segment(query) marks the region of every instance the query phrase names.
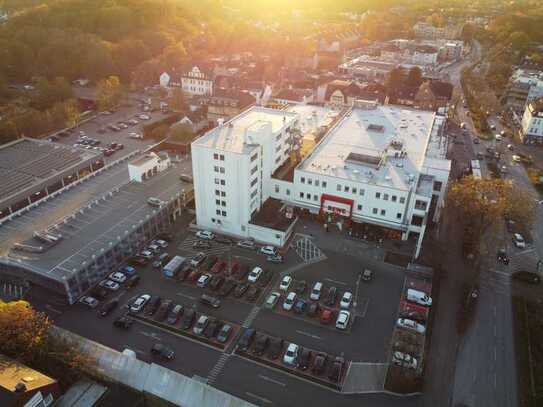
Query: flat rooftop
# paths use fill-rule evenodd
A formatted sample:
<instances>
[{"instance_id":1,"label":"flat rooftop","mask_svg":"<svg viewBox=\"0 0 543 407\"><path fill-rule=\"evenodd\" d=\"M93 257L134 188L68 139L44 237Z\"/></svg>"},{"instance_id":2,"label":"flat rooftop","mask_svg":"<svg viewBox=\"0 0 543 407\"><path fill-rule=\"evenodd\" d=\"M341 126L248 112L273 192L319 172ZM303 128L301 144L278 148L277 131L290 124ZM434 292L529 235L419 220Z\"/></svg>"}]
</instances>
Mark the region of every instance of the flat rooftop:
<instances>
[{"instance_id":1,"label":"flat rooftop","mask_svg":"<svg viewBox=\"0 0 543 407\"><path fill-rule=\"evenodd\" d=\"M95 151L82 149L43 140L23 138L0 146L0 203L26 190L40 185L47 179L96 158L100 157L101 153Z\"/></svg>"},{"instance_id":2,"label":"flat rooftop","mask_svg":"<svg viewBox=\"0 0 543 407\"><path fill-rule=\"evenodd\" d=\"M348 113L329 131L311 153L299 166L299 170L360 182L372 183L404 190L408 190L410 185L424 168L425 161L430 158L434 166L442 164L445 170L451 164L445 159L446 145L440 136L439 128L444 120L433 112L417 110L396 106L372 104L363 104L364 107L355 107Z\"/></svg>"},{"instance_id":3,"label":"flat rooftop","mask_svg":"<svg viewBox=\"0 0 543 407\"><path fill-rule=\"evenodd\" d=\"M298 115L292 112L267 108L256 106L252 106L222 125L216 127L197 139L191 144L194 146L203 146L208 148L242 154L245 150L247 145L258 144L258 135L270 129L272 134L277 132L297 119Z\"/></svg>"},{"instance_id":4,"label":"flat rooftop","mask_svg":"<svg viewBox=\"0 0 543 407\"><path fill-rule=\"evenodd\" d=\"M285 232L295 220L295 218L290 219L286 217L284 212L280 212L283 206L282 202L273 198L268 198L264 203L258 212L254 215L250 221L251 224Z\"/></svg>"},{"instance_id":5,"label":"flat rooftop","mask_svg":"<svg viewBox=\"0 0 543 407\"><path fill-rule=\"evenodd\" d=\"M26 251L12 250L6 255L9 259L32 271L57 280L70 276L74 269L80 269L84 262L89 262L95 254L108 249L118 238L131 232L133 228L153 214L157 210L146 202L149 197L156 197L162 200L168 200L181 191L182 185L179 181L179 170L173 167L142 183L132 182L123 184L111 190L112 194L104 191L99 195L93 196L94 200L77 208L68 214L64 213L62 217L58 218L59 207L42 207L39 218L48 219L50 228L37 228L39 219L35 218L32 210L18 220L1 226L0 229L10 228L2 236L7 238L2 243L3 248L7 244L23 243L32 238L34 232L48 230L56 234L60 234L64 237L60 242L41 253L30 253ZM95 178L112 176L106 172Z\"/></svg>"},{"instance_id":6,"label":"flat rooftop","mask_svg":"<svg viewBox=\"0 0 543 407\"><path fill-rule=\"evenodd\" d=\"M329 126L337 116L341 114L341 112L337 110L332 110L328 107L311 105L296 104L294 105L289 105L287 108L288 111L298 114L300 119L299 121L299 125L302 135L306 135L308 133L314 133L320 128Z\"/></svg>"}]
</instances>

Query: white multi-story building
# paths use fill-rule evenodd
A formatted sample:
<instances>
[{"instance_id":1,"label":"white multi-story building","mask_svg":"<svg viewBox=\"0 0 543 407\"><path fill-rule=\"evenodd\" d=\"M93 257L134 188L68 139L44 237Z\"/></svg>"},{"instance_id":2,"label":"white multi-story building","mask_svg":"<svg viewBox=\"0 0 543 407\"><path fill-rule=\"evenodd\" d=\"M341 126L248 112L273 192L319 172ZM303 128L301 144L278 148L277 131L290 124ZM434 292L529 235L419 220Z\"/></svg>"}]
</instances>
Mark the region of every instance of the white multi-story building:
<instances>
[{"instance_id":1,"label":"white multi-story building","mask_svg":"<svg viewBox=\"0 0 543 407\"><path fill-rule=\"evenodd\" d=\"M425 22L417 22L413 27L413 31L416 38L435 39L456 39L460 35L461 31L461 27L456 25L448 25L441 27L437 27Z\"/></svg>"},{"instance_id":2,"label":"white multi-story building","mask_svg":"<svg viewBox=\"0 0 543 407\"><path fill-rule=\"evenodd\" d=\"M182 90L186 93L190 95L198 96L203 95L211 95L213 90L213 78L209 74L202 70L198 66L194 66L188 71L183 73L181 77L181 84Z\"/></svg>"},{"instance_id":3,"label":"white multi-story building","mask_svg":"<svg viewBox=\"0 0 543 407\"><path fill-rule=\"evenodd\" d=\"M540 99L533 100L527 104L524 113L522 120L522 127L521 138L524 143L543 143L543 98L538 98Z\"/></svg>"},{"instance_id":4,"label":"white multi-story building","mask_svg":"<svg viewBox=\"0 0 543 407\"><path fill-rule=\"evenodd\" d=\"M257 240L281 246L285 243L291 230L284 228L277 230L264 226L255 219L272 193L271 175L288 159L291 150L290 132L297 124L298 115L295 113L253 106L224 124L221 124L193 142L191 146L196 210L196 220L199 227L242 237L251 237ZM279 214L274 214L275 221Z\"/></svg>"},{"instance_id":5,"label":"white multi-story building","mask_svg":"<svg viewBox=\"0 0 543 407\"><path fill-rule=\"evenodd\" d=\"M438 220L442 208L450 170L450 161L446 159L446 138L441 134L445 118L430 112L390 106L382 106L372 102L358 101L340 117L333 110L308 112L311 106L299 105L292 107L290 112L252 107L227 123L212 130L192 143L192 152L197 221L200 227L244 237L251 237L269 244L284 245L290 231L267 228L254 221L259 211L270 201L281 202L288 208L297 207L321 215L325 222L342 223L367 223L392 231L402 240L412 239L416 241L418 255L427 225ZM308 130L307 123L313 123L313 130L331 126L313 149L288 176L280 176L278 169L287 160L291 147L287 140L292 129Z\"/></svg>"},{"instance_id":6,"label":"white multi-story building","mask_svg":"<svg viewBox=\"0 0 543 407\"><path fill-rule=\"evenodd\" d=\"M411 57L411 62L415 65L424 65L422 66L430 65L434 65L437 63L438 55L438 50L430 46L422 45L414 48Z\"/></svg>"}]
</instances>

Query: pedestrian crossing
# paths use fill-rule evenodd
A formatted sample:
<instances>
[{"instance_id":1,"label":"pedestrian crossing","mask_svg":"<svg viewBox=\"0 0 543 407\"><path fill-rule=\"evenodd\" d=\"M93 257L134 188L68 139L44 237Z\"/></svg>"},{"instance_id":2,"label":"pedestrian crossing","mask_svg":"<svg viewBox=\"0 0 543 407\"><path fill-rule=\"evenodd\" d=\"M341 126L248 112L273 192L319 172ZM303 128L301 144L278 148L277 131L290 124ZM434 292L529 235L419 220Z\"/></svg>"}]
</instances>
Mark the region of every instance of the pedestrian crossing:
<instances>
[{"instance_id":1,"label":"pedestrian crossing","mask_svg":"<svg viewBox=\"0 0 543 407\"><path fill-rule=\"evenodd\" d=\"M291 246L305 263L314 263L326 259L326 257L322 251L316 246L311 238L307 235L297 234L294 238Z\"/></svg>"},{"instance_id":2,"label":"pedestrian crossing","mask_svg":"<svg viewBox=\"0 0 543 407\"><path fill-rule=\"evenodd\" d=\"M227 353L223 353L215 365L210 372L207 378L207 384L212 385L213 385L216 380L223 370L231 354Z\"/></svg>"},{"instance_id":3,"label":"pedestrian crossing","mask_svg":"<svg viewBox=\"0 0 543 407\"><path fill-rule=\"evenodd\" d=\"M249 328L254 320L258 314L260 310L260 307L256 306L251 310L251 311L242 324L243 327L245 328Z\"/></svg>"},{"instance_id":4,"label":"pedestrian crossing","mask_svg":"<svg viewBox=\"0 0 543 407\"><path fill-rule=\"evenodd\" d=\"M225 254L229 252L230 246L217 243L211 242L211 248L207 249L193 248L193 244L200 239L193 236L189 236L178 245L178 249L189 257L193 256L200 252L204 252L208 255L213 255L220 256Z\"/></svg>"}]
</instances>

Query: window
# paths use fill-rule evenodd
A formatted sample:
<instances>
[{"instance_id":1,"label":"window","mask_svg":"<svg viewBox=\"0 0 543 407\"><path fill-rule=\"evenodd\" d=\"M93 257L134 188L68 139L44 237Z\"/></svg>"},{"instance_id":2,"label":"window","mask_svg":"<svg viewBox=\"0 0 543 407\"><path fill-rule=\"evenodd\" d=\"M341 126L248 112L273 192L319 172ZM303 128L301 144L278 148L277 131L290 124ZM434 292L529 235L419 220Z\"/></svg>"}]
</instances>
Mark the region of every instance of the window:
<instances>
[{"instance_id":1,"label":"window","mask_svg":"<svg viewBox=\"0 0 543 407\"><path fill-rule=\"evenodd\" d=\"M435 181L434 183L433 190L438 192L441 191L442 187L442 182L438 181Z\"/></svg>"},{"instance_id":2,"label":"window","mask_svg":"<svg viewBox=\"0 0 543 407\"><path fill-rule=\"evenodd\" d=\"M322 187L325 188L327 187L327 182L325 181L322 182Z\"/></svg>"},{"instance_id":3,"label":"window","mask_svg":"<svg viewBox=\"0 0 543 407\"><path fill-rule=\"evenodd\" d=\"M275 192L278 193L280 192L279 184L278 186L276 183L275 188Z\"/></svg>"},{"instance_id":4,"label":"window","mask_svg":"<svg viewBox=\"0 0 543 407\"><path fill-rule=\"evenodd\" d=\"M302 192L300 192L300 198L304 199L302 198L304 198L304 193Z\"/></svg>"},{"instance_id":5,"label":"window","mask_svg":"<svg viewBox=\"0 0 543 407\"><path fill-rule=\"evenodd\" d=\"M254 178L251 182L250 187L252 187L257 184L258 180L258 177Z\"/></svg>"},{"instance_id":6,"label":"window","mask_svg":"<svg viewBox=\"0 0 543 407\"><path fill-rule=\"evenodd\" d=\"M307 181L308 185L312 185L312 179L310 178L309 177Z\"/></svg>"},{"instance_id":7,"label":"window","mask_svg":"<svg viewBox=\"0 0 543 407\"><path fill-rule=\"evenodd\" d=\"M374 213L372 214L377 214L378 213L378 209L377 208L373 208L372 212Z\"/></svg>"},{"instance_id":8,"label":"window","mask_svg":"<svg viewBox=\"0 0 543 407\"><path fill-rule=\"evenodd\" d=\"M225 157L222 153L220 156L219 154L219 159L222 161L226 160L225 159Z\"/></svg>"},{"instance_id":9,"label":"window","mask_svg":"<svg viewBox=\"0 0 543 407\"><path fill-rule=\"evenodd\" d=\"M241 227L241 231L246 231L246 226L242 225Z\"/></svg>"},{"instance_id":10,"label":"window","mask_svg":"<svg viewBox=\"0 0 543 407\"><path fill-rule=\"evenodd\" d=\"M392 195L391 197L391 201L393 202L397 202L397 197L396 195Z\"/></svg>"},{"instance_id":11,"label":"window","mask_svg":"<svg viewBox=\"0 0 543 407\"><path fill-rule=\"evenodd\" d=\"M214 181L216 185L217 183L217 186L220 182L219 178L215 178Z\"/></svg>"},{"instance_id":12,"label":"window","mask_svg":"<svg viewBox=\"0 0 543 407\"><path fill-rule=\"evenodd\" d=\"M222 213L222 216L226 217L227 216L227 212L226 211L222 211L221 215Z\"/></svg>"},{"instance_id":13,"label":"window","mask_svg":"<svg viewBox=\"0 0 543 407\"><path fill-rule=\"evenodd\" d=\"M219 190L215 190L215 194L216 196L220 196L220 191Z\"/></svg>"},{"instance_id":14,"label":"window","mask_svg":"<svg viewBox=\"0 0 543 407\"><path fill-rule=\"evenodd\" d=\"M389 197L389 194L384 194L383 199L386 201L388 201Z\"/></svg>"},{"instance_id":15,"label":"window","mask_svg":"<svg viewBox=\"0 0 543 407\"><path fill-rule=\"evenodd\" d=\"M258 153L256 153L252 155L250 160L251 162L255 161L258 157Z\"/></svg>"},{"instance_id":16,"label":"window","mask_svg":"<svg viewBox=\"0 0 543 407\"><path fill-rule=\"evenodd\" d=\"M281 145L278 145L276 148L276 152L279 152L281 149Z\"/></svg>"},{"instance_id":17,"label":"window","mask_svg":"<svg viewBox=\"0 0 543 407\"><path fill-rule=\"evenodd\" d=\"M375 198L378 199L380 199L381 195L381 193L380 192L376 192L375 194Z\"/></svg>"},{"instance_id":18,"label":"window","mask_svg":"<svg viewBox=\"0 0 543 407\"><path fill-rule=\"evenodd\" d=\"M415 226L421 226L424 218L420 216L414 215L413 215L412 219L411 224Z\"/></svg>"},{"instance_id":19,"label":"window","mask_svg":"<svg viewBox=\"0 0 543 407\"><path fill-rule=\"evenodd\" d=\"M221 212L218 208L216 211L216 214L220 216Z\"/></svg>"},{"instance_id":20,"label":"window","mask_svg":"<svg viewBox=\"0 0 543 407\"><path fill-rule=\"evenodd\" d=\"M258 165L257 165L253 167L250 172L250 175L252 175L257 172L258 168Z\"/></svg>"},{"instance_id":21,"label":"window","mask_svg":"<svg viewBox=\"0 0 543 407\"><path fill-rule=\"evenodd\" d=\"M426 210L427 206L427 202L426 201L416 200L415 205L415 209L422 210Z\"/></svg>"},{"instance_id":22,"label":"window","mask_svg":"<svg viewBox=\"0 0 543 407\"><path fill-rule=\"evenodd\" d=\"M365 190L364 189L360 189L359 194L360 196L364 196L365 192Z\"/></svg>"},{"instance_id":23,"label":"window","mask_svg":"<svg viewBox=\"0 0 543 407\"><path fill-rule=\"evenodd\" d=\"M386 214L386 210L385 209L381 209L381 213L380 211L381 216L385 216Z\"/></svg>"},{"instance_id":24,"label":"window","mask_svg":"<svg viewBox=\"0 0 543 407\"><path fill-rule=\"evenodd\" d=\"M305 177L301 177L300 180L301 183L305 183Z\"/></svg>"},{"instance_id":25,"label":"window","mask_svg":"<svg viewBox=\"0 0 543 407\"><path fill-rule=\"evenodd\" d=\"M226 206L226 202L225 201L221 201L221 206L225 207Z\"/></svg>"},{"instance_id":26,"label":"window","mask_svg":"<svg viewBox=\"0 0 543 407\"><path fill-rule=\"evenodd\" d=\"M402 213L397 213L397 219L399 219L399 221L402 217Z\"/></svg>"},{"instance_id":27,"label":"window","mask_svg":"<svg viewBox=\"0 0 543 407\"><path fill-rule=\"evenodd\" d=\"M280 162L281 158L281 156L278 156L275 161L276 164Z\"/></svg>"},{"instance_id":28,"label":"window","mask_svg":"<svg viewBox=\"0 0 543 407\"><path fill-rule=\"evenodd\" d=\"M221 197L225 197L226 195L225 191L221 191Z\"/></svg>"},{"instance_id":29,"label":"window","mask_svg":"<svg viewBox=\"0 0 543 407\"><path fill-rule=\"evenodd\" d=\"M279 133L276 137L276 141L279 141L281 139L282 135L282 133Z\"/></svg>"},{"instance_id":30,"label":"window","mask_svg":"<svg viewBox=\"0 0 543 407\"><path fill-rule=\"evenodd\" d=\"M290 196L290 191L288 188L286 191L286 195L289 196Z\"/></svg>"},{"instance_id":31,"label":"window","mask_svg":"<svg viewBox=\"0 0 543 407\"><path fill-rule=\"evenodd\" d=\"M358 211L362 211L362 206L363 205L359 204L357 206Z\"/></svg>"},{"instance_id":32,"label":"window","mask_svg":"<svg viewBox=\"0 0 543 407\"><path fill-rule=\"evenodd\" d=\"M214 172L219 172L219 167L218 166L214 166Z\"/></svg>"},{"instance_id":33,"label":"window","mask_svg":"<svg viewBox=\"0 0 543 407\"><path fill-rule=\"evenodd\" d=\"M342 188L340 184L337 184L337 191L341 191Z\"/></svg>"},{"instance_id":34,"label":"window","mask_svg":"<svg viewBox=\"0 0 543 407\"><path fill-rule=\"evenodd\" d=\"M314 195L313 198L314 201L318 201L318 195Z\"/></svg>"},{"instance_id":35,"label":"window","mask_svg":"<svg viewBox=\"0 0 543 407\"><path fill-rule=\"evenodd\" d=\"M316 179L315 182L315 186L318 187L319 185L319 180Z\"/></svg>"},{"instance_id":36,"label":"window","mask_svg":"<svg viewBox=\"0 0 543 407\"><path fill-rule=\"evenodd\" d=\"M399 200L400 204L404 204L405 202L405 197L400 197L400 202Z\"/></svg>"},{"instance_id":37,"label":"window","mask_svg":"<svg viewBox=\"0 0 543 407\"><path fill-rule=\"evenodd\" d=\"M216 199L215 203L216 201L216 205L220 205L220 200L218 199Z\"/></svg>"},{"instance_id":38,"label":"window","mask_svg":"<svg viewBox=\"0 0 543 407\"><path fill-rule=\"evenodd\" d=\"M350 189L349 186L344 186L344 192L349 192Z\"/></svg>"},{"instance_id":39,"label":"window","mask_svg":"<svg viewBox=\"0 0 543 407\"><path fill-rule=\"evenodd\" d=\"M220 173L223 174L225 173L225 168L224 167L220 167Z\"/></svg>"},{"instance_id":40,"label":"window","mask_svg":"<svg viewBox=\"0 0 543 407\"><path fill-rule=\"evenodd\" d=\"M352 193L355 194L357 193L357 188L355 187L352 188Z\"/></svg>"},{"instance_id":41,"label":"window","mask_svg":"<svg viewBox=\"0 0 543 407\"><path fill-rule=\"evenodd\" d=\"M251 199L255 197L257 195L258 191L258 189L256 189L251 193L250 197Z\"/></svg>"},{"instance_id":42,"label":"window","mask_svg":"<svg viewBox=\"0 0 543 407\"><path fill-rule=\"evenodd\" d=\"M217 160L219 156L216 152L215 154L214 152L213 157L216 161Z\"/></svg>"},{"instance_id":43,"label":"window","mask_svg":"<svg viewBox=\"0 0 543 407\"><path fill-rule=\"evenodd\" d=\"M215 218L211 218L212 223L215 223L216 221L216 219Z\"/></svg>"}]
</instances>

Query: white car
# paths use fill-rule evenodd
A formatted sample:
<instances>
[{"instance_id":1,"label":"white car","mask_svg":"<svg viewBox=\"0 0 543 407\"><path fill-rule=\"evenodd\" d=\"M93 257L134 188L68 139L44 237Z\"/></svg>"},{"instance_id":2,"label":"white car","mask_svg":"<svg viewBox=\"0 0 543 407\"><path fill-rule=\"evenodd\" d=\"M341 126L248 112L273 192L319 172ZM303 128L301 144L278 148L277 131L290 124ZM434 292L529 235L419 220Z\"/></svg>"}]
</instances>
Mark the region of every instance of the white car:
<instances>
[{"instance_id":1,"label":"white car","mask_svg":"<svg viewBox=\"0 0 543 407\"><path fill-rule=\"evenodd\" d=\"M338 316L336 320L336 328L342 330L346 330L348 326L350 318L350 312L345 310L341 310L340 312L339 310Z\"/></svg>"},{"instance_id":2,"label":"white car","mask_svg":"<svg viewBox=\"0 0 543 407\"><path fill-rule=\"evenodd\" d=\"M340 303L340 307L343 309L349 309L352 303L353 296L351 292L345 292L342 297Z\"/></svg>"},{"instance_id":3,"label":"white car","mask_svg":"<svg viewBox=\"0 0 543 407\"><path fill-rule=\"evenodd\" d=\"M150 116L145 114L140 114L138 117L142 120L149 120L150 118Z\"/></svg>"},{"instance_id":4,"label":"white car","mask_svg":"<svg viewBox=\"0 0 543 407\"><path fill-rule=\"evenodd\" d=\"M503 139L503 137L501 135L497 134L495 136L496 141L502 141Z\"/></svg>"},{"instance_id":5,"label":"white car","mask_svg":"<svg viewBox=\"0 0 543 407\"><path fill-rule=\"evenodd\" d=\"M272 292L268 297L265 303L265 307L268 308L273 309L281 296L282 295L278 292Z\"/></svg>"},{"instance_id":6,"label":"white car","mask_svg":"<svg viewBox=\"0 0 543 407\"><path fill-rule=\"evenodd\" d=\"M196 255L190 260L190 265L193 267L198 267L206 258L207 257L205 253L201 252Z\"/></svg>"},{"instance_id":7,"label":"white car","mask_svg":"<svg viewBox=\"0 0 543 407\"><path fill-rule=\"evenodd\" d=\"M149 250L143 250L140 255L148 260L150 260L154 257L154 253Z\"/></svg>"},{"instance_id":8,"label":"white car","mask_svg":"<svg viewBox=\"0 0 543 407\"><path fill-rule=\"evenodd\" d=\"M514 244L517 248L525 248L526 246L525 240L524 240L523 236L517 233L516 233L514 234L513 235L512 240Z\"/></svg>"},{"instance_id":9,"label":"white car","mask_svg":"<svg viewBox=\"0 0 543 407\"><path fill-rule=\"evenodd\" d=\"M91 308L96 308L99 303L99 301L93 297L89 296L84 296L80 298L79 302Z\"/></svg>"},{"instance_id":10,"label":"white car","mask_svg":"<svg viewBox=\"0 0 543 407\"><path fill-rule=\"evenodd\" d=\"M397 326L399 327L408 329L422 334L425 333L425 326L414 321L410 319L402 318L401 318L397 320Z\"/></svg>"},{"instance_id":11,"label":"white car","mask_svg":"<svg viewBox=\"0 0 543 407\"><path fill-rule=\"evenodd\" d=\"M213 232L204 230L205 231L197 231L195 235L197 238L205 240L212 240L215 238L215 234Z\"/></svg>"},{"instance_id":12,"label":"white car","mask_svg":"<svg viewBox=\"0 0 543 407\"><path fill-rule=\"evenodd\" d=\"M283 309L287 311L289 311L293 308L295 301L296 303L297 296L295 292L289 292L289 293L283 303Z\"/></svg>"},{"instance_id":13,"label":"white car","mask_svg":"<svg viewBox=\"0 0 543 407\"><path fill-rule=\"evenodd\" d=\"M118 283L124 283L126 280L127 279L126 275L120 272L113 272L107 277L111 280Z\"/></svg>"},{"instance_id":14,"label":"white car","mask_svg":"<svg viewBox=\"0 0 543 407\"><path fill-rule=\"evenodd\" d=\"M143 139L143 135L135 132L130 132L128 136L129 138L136 139Z\"/></svg>"},{"instance_id":15,"label":"white car","mask_svg":"<svg viewBox=\"0 0 543 407\"><path fill-rule=\"evenodd\" d=\"M144 294L140 296L139 296L130 307L130 311L134 313L136 313L142 311L147 302L150 300L151 296L148 294Z\"/></svg>"},{"instance_id":16,"label":"white car","mask_svg":"<svg viewBox=\"0 0 543 407\"><path fill-rule=\"evenodd\" d=\"M521 157L517 155L512 155L512 158L513 162L517 162L517 163L521 162Z\"/></svg>"},{"instance_id":17,"label":"white car","mask_svg":"<svg viewBox=\"0 0 543 407\"><path fill-rule=\"evenodd\" d=\"M202 274L197 281L197 286L201 288L205 288L211 279L211 275L207 274Z\"/></svg>"},{"instance_id":18,"label":"white car","mask_svg":"<svg viewBox=\"0 0 543 407\"><path fill-rule=\"evenodd\" d=\"M156 240L155 244L163 248L167 248L168 247L168 243L166 241L162 240Z\"/></svg>"},{"instance_id":19,"label":"white car","mask_svg":"<svg viewBox=\"0 0 543 407\"><path fill-rule=\"evenodd\" d=\"M108 289L114 291L118 290L120 287L121 286L117 283L108 279L107 279L100 282L99 285L100 286Z\"/></svg>"},{"instance_id":20,"label":"white car","mask_svg":"<svg viewBox=\"0 0 543 407\"><path fill-rule=\"evenodd\" d=\"M294 366L297 364L299 347L297 344L291 343L290 343L283 357L283 363L287 365Z\"/></svg>"},{"instance_id":21,"label":"white car","mask_svg":"<svg viewBox=\"0 0 543 407\"><path fill-rule=\"evenodd\" d=\"M402 352L396 351L394 352L393 353L392 360L394 364L403 367L411 369L416 369L418 365L417 359L414 358L410 355Z\"/></svg>"},{"instance_id":22,"label":"white car","mask_svg":"<svg viewBox=\"0 0 543 407\"><path fill-rule=\"evenodd\" d=\"M252 283L255 283L263 272L263 269L259 267L255 267L249 274L248 277L248 281Z\"/></svg>"},{"instance_id":23,"label":"white car","mask_svg":"<svg viewBox=\"0 0 543 407\"><path fill-rule=\"evenodd\" d=\"M271 246L262 246L260 250L261 253L267 255L275 255L277 254L277 250L275 247Z\"/></svg>"},{"instance_id":24,"label":"white car","mask_svg":"<svg viewBox=\"0 0 543 407\"><path fill-rule=\"evenodd\" d=\"M292 282L292 277L290 276L284 276L279 286L279 289L287 292Z\"/></svg>"}]
</instances>

